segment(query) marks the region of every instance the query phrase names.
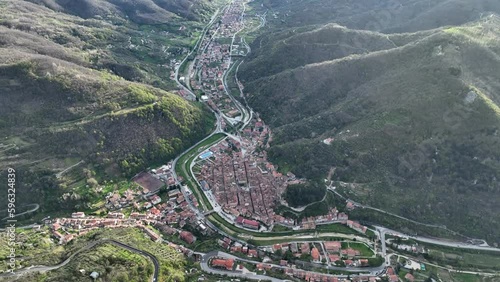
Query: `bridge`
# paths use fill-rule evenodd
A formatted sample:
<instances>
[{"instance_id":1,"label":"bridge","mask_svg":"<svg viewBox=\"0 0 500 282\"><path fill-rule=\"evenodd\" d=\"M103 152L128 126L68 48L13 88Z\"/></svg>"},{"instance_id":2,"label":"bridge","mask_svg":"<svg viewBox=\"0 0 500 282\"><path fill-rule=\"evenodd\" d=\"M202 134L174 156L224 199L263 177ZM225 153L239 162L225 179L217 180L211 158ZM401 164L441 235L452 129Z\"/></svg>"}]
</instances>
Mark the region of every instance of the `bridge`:
<instances>
[{"instance_id":1,"label":"bridge","mask_svg":"<svg viewBox=\"0 0 500 282\"><path fill-rule=\"evenodd\" d=\"M204 216L208 216L215 212L213 209L212 210L204 212L203 214Z\"/></svg>"}]
</instances>

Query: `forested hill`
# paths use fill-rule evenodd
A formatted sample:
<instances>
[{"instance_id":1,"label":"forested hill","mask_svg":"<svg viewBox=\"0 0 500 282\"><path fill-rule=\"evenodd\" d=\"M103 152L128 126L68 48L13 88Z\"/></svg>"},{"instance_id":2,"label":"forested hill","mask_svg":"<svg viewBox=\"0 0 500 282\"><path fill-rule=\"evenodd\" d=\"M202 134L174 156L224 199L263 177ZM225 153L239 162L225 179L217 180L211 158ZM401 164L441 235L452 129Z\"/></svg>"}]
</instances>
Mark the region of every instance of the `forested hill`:
<instances>
[{"instance_id":1,"label":"forested hill","mask_svg":"<svg viewBox=\"0 0 500 282\"><path fill-rule=\"evenodd\" d=\"M214 127L214 115L199 103L189 102L168 90L175 88L169 77L176 60L180 60L189 50L206 23L209 14L217 9L211 1L154 1L130 1L125 6L119 1L32 1L8 0L0 2L0 137L0 163L2 167L11 167L17 170L17 199L19 207L26 203L40 203L42 212L88 208L91 204L79 191L91 191L98 184L125 179L151 166L167 162L208 134ZM152 19L155 23L168 22L149 26L143 19ZM1 199L6 195L7 189L2 189ZM159 19L153 15L169 17ZM191 10L181 10L188 5ZM62 194L69 196L63 201ZM197 21L188 21L191 17Z\"/></svg>"},{"instance_id":2,"label":"forested hill","mask_svg":"<svg viewBox=\"0 0 500 282\"><path fill-rule=\"evenodd\" d=\"M500 126L500 71L500 17L493 15L461 26L445 27L413 33L388 34L350 29L332 23L322 26L302 26L265 33L253 43L254 53L240 68L239 76L245 86L248 101L274 129L274 137L268 155L284 172L291 171L301 177L322 181L330 170L334 168L333 180L343 183L347 194L355 200L423 222L443 225L472 237L488 238L490 242L500 242L500 211L497 204L500 200L500 150L498 137Z\"/></svg>"}]
</instances>

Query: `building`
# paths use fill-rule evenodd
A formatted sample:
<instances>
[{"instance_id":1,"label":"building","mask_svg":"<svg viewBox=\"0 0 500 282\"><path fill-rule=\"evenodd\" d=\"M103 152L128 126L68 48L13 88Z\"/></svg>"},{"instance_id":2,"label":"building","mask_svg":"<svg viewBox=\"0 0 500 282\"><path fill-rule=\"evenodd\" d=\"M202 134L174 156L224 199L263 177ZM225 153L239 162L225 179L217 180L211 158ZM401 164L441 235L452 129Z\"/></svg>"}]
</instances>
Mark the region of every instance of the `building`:
<instances>
[{"instance_id":1,"label":"building","mask_svg":"<svg viewBox=\"0 0 500 282\"><path fill-rule=\"evenodd\" d=\"M389 275L389 282L399 282L399 279L397 275Z\"/></svg>"},{"instance_id":2,"label":"building","mask_svg":"<svg viewBox=\"0 0 500 282\"><path fill-rule=\"evenodd\" d=\"M412 260L407 260L405 266L404 264L404 268L411 270L420 270L421 268L421 267L420 263L416 262Z\"/></svg>"},{"instance_id":3,"label":"building","mask_svg":"<svg viewBox=\"0 0 500 282\"><path fill-rule=\"evenodd\" d=\"M148 228L144 228L145 233L149 236L151 240L155 242L159 242L161 241L161 237L157 233L152 230Z\"/></svg>"},{"instance_id":4,"label":"building","mask_svg":"<svg viewBox=\"0 0 500 282\"><path fill-rule=\"evenodd\" d=\"M320 254L318 249L314 247L311 252L311 256L314 262L319 262L320 260Z\"/></svg>"},{"instance_id":5,"label":"building","mask_svg":"<svg viewBox=\"0 0 500 282\"><path fill-rule=\"evenodd\" d=\"M220 268L228 270L233 270L234 266L234 260L232 259L213 259L211 262L211 266L215 268Z\"/></svg>"},{"instance_id":6,"label":"building","mask_svg":"<svg viewBox=\"0 0 500 282\"><path fill-rule=\"evenodd\" d=\"M309 243L303 243L301 246L301 253L304 254L310 254L311 250L310 252L310 248Z\"/></svg>"},{"instance_id":7,"label":"building","mask_svg":"<svg viewBox=\"0 0 500 282\"><path fill-rule=\"evenodd\" d=\"M238 216L236 220L236 223L244 227L251 229L258 230L260 226L259 222L252 220L246 219L240 216Z\"/></svg>"},{"instance_id":8,"label":"building","mask_svg":"<svg viewBox=\"0 0 500 282\"><path fill-rule=\"evenodd\" d=\"M324 242L324 245L327 252L332 253L339 253L341 249L341 242L337 241L327 241L329 242Z\"/></svg>"},{"instance_id":9,"label":"building","mask_svg":"<svg viewBox=\"0 0 500 282\"><path fill-rule=\"evenodd\" d=\"M85 216L86 215L82 212L76 212L71 214L72 218L84 218Z\"/></svg>"},{"instance_id":10,"label":"building","mask_svg":"<svg viewBox=\"0 0 500 282\"><path fill-rule=\"evenodd\" d=\"M189 244L196 242L196 238L191 232L185 231L181 231L179 236L180 238L181 239Z\"/></svg>"},{"instance_id":11,"label":"building","mask_svg":"<svg viewBox=\"0 0 500 282\"><path fill-rule=\"evenodd\" d=\"M411 273L407 273L405 276L405 280L411 282L413 282L415 280L413 275Z\"/></svg>"}]
</instances>

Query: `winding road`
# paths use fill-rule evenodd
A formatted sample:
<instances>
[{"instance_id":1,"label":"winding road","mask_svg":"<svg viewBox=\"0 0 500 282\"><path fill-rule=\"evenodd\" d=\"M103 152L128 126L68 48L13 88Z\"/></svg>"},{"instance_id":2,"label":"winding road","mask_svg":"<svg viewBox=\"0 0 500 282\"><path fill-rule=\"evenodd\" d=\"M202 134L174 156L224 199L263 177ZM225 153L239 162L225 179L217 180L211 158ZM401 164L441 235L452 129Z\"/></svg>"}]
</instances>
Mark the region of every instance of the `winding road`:
<instances>
[{"instance_id":1,"label":"winding road","mask_svg":"<svg viewBox=\"0 0 500 282\"><path fill-rule=\"evenodd\" d=\"M14 273L7 272L7 273L0 274L0 277L14 277L24 275L29 273L38 272L45 272L58 269L65 266L77 255L87 250L91 249L100 244L110 243L114 245L125 249L132 252L137 253L148 258L153 262L154 266L154 272L151 281L154 282L158 281L160 266L158 259L155 256L148 252L137 249L133 247L112 239L105 239L97 241L91 242L81 249L74 253L64 261L59 264L52 266L43 266L43 265L24 268L14 272Z\"/></svg>"}]
</instances>

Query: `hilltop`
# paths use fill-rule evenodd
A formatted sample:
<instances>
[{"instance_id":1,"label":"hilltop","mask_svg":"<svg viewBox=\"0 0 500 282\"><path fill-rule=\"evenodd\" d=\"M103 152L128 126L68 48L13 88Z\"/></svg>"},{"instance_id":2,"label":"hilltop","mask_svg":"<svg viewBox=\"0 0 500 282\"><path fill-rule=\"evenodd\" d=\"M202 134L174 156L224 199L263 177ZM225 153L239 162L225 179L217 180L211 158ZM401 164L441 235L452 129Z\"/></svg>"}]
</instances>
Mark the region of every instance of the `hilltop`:
<instances>
[{"instance_id":1,"label":"hilltop","mask_svg":"<svg viewBox=\"0 0 500 282\"><path fill-rule=\"evenodd\" d=\"M294 64L273 57L276 52L263 50L242 67L240 76L245 86L249 102L273 128L274 136L269 155L283 172L289 171L310 179L323 179L332 168L335 172L332 178L355 200L424 222L445 225L449 228L471 236L486 237L492 242L499 242L500 219L496 204L500 200L498 132L500 121L499 71L500 65L499 33L500 17L490 16L477 22L457 27L449 27L418 34L391 34L385 37L375 33L345 30L333 37L341 43L354 40L365 47L366 51L350 54L337 45L331 46L330 54L341 54L312 59L305 55L298 59L303 65L290 69L286 67ZM326 40L325 37L312 38L310 30L300 34L293 34L262 46L279 46L298 37L308 37L307 46ZM258 78L254 77L267 61L281 61L281 72ZM393 38L394 45L382 44ZM295 48L282 50L294 53ZM362 35L367 39L352 39ZM286 54L278 54L282 57L291 57Z\"/></svg>"}]
</instances>

